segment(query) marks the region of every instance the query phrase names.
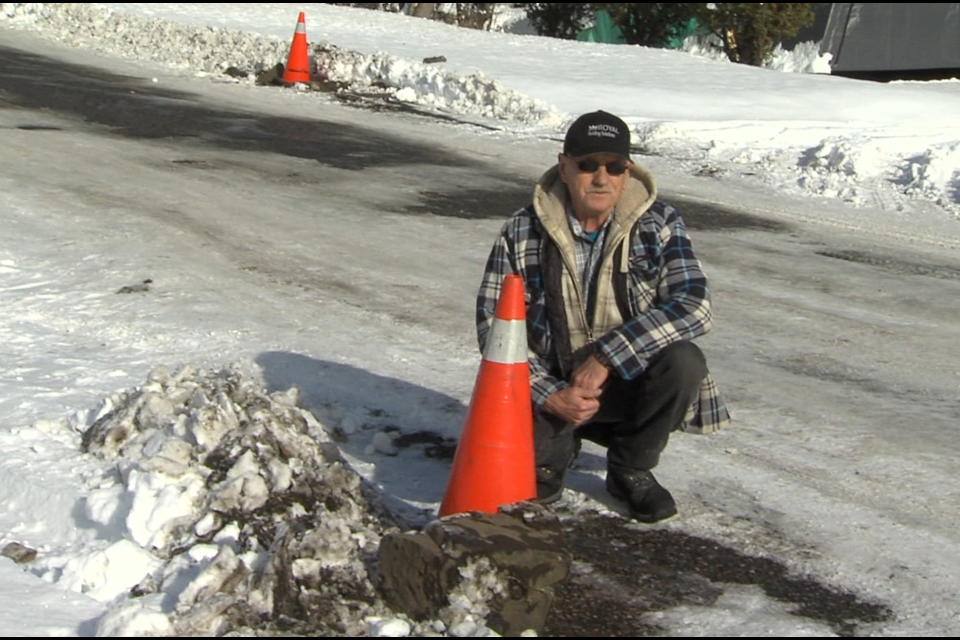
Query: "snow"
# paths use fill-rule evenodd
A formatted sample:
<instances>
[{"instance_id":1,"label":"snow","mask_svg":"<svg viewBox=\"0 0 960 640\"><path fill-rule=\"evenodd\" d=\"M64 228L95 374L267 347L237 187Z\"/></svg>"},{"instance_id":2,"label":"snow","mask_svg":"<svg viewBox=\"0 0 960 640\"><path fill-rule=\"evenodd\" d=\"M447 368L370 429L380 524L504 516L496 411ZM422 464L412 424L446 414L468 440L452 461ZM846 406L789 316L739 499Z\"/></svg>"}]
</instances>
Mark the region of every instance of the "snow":
<instances>
[{"instance_id":1,"label":"snow","mask_svg":"<svg viewBox=\"0 0 960 640\"><path fill-rule=\"evenodd\" d=\"M960 247L960 89L958 81L875 84L826 76L814 44L779 54L767 69L744 68L703 54L695 43L682 53L470 31L414 18L318 4L0 4L0 37L73 46L78 62L95 51L138 68L157 85L243 97L253 109L302 115L330 107L329 98L306 90L260 89L222 74L230 66L254 72L284 60L299 10L304 12L318 70L355 90L477 126L468 133L435 125L436 144L476 151L529 183L548 163L569 120L597 107L617 113L631 126L635 144L664 186L694 202L735 203L770 222L810 230L764 265L775 276L754 287L737 279L741 266L718 235L696 239L710 256L719 320L707 354L735 418L730 431L704 438L674 437L662 468L681 504L681 518L669 525L762 554L788 556L792 569L891 604L896 618L870 631L878 635L940 635L954 632L958 574L956 426L956 253ZM5 242L0 250L0 419L0 547L15 541L39 552L22 567L0 558L0 628L17 635L211 635L226 623L225 585L241 590L251 611L268 609L269 588L238 577L270 565L280 551L264 547L252 530L310 517L309 504L279 504L273 521L246 520L302 477L331 476L346 513L325 516L314 539L289 537L290 580L306 580L323 566L360 585L360 557L386 530L368 519L349 467L374 485L387 505L413 524L431 518L439 505L447 468L398 442L399 433L424 430L456 438L477 370L470 301L498 222L410 219L383 205L389 194L370 188L356 220L284 221L287 213L317 206L294 192L266 213L240 188L213 207L232 215L209 232L229 235L234 251L281 251L264 239L281 232L288 251L299 240L332 257L324 267L363 292L311 295L242 285L218 244L184 268L191 241L186 233L153 236L157 224L131 215L130 229L92 216L94 210L122 217L152 201L207 204L204 181L185 186L133 168L146 151L129 142L110 147L111 161L84 131L70 131L46 144L17 124L45 125L53 116L0 113L0 215ZM822 622L799 619L753 587L732 587L711 607L681 607L648 615L677 635L826 635ZM419 626L374 608L343 622L350 632L382 637L419 634L484 635L482 599L502 587L484 566L473 569L442 620ZM940 273L942 293L934 298L909 276L879 279L848 259L843 276L817 270L801 253L812 237L839 258L882 256L890 246L910 245L910 253L887 260L904 271ZM616 510L596 488L603 468L588 458L570 480L566 509ZM263 429L309 455L279 455L260 443ZM416 310L412 292L451 301L438 315ZM278 392L304 380L316 382L301 409L293 392ZM428 125L370 117L381 127L410 132ZM59 188L73 177L101 199L92 207L82 193ZM813 372L831 385L789 379L783 371ZM211 485L209 455L230 443ZM770 361L783 364L762 380L752 365ZM60 164L67 154L100 173ZM327 455L336 439L350 465ZM401 248L435 242L412 259ZM126 200L106 185L131 184ZM897 305L910 300L916 315L901 315ZM869 395L851 402L851 388ZM168 147L150 153L177 157Z\"/></svg>"}]
</instances>

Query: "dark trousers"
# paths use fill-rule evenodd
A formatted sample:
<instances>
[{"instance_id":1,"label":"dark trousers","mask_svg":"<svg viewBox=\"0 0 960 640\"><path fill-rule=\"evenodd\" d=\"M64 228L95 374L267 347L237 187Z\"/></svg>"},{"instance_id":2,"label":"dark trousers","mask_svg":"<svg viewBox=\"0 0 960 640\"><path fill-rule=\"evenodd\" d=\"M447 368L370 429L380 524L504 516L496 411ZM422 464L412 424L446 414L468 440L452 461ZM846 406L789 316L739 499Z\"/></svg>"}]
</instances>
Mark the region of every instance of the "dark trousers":
<instances>
[{"instance_id":1,"label":"dark trousers","mask_svg":"<svg viewBox=\"0 0 960 640\"><path fill-rule=\"evenodd\" d=\"M612 375L603 388L598 412L591 421L579 427L564 423L558 417L545 413L539 414L534 424L536 465L553 469L561 475L572 460L578 437L592 441L607 448L608 467L649 470L656 466L672 432L680 427L688 409L696 397L707 371L705 359L699 348L690 341L673 343L662 350L641 375L630 381Z\"/></svg>"}]
</instances>

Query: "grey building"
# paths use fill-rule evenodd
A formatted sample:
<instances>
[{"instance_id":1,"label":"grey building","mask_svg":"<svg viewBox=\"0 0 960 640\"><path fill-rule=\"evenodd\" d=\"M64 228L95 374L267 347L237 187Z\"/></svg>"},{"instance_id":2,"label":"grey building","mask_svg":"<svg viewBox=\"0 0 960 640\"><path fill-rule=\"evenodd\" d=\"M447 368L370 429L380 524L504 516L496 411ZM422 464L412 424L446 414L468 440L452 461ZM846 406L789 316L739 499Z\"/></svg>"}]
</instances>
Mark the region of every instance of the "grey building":
<instances>
[{"instance_id":1,"label":"grey building","mask_svg":"<svg viewBox=\"0 0 960 640\"><path fill-rule=\"evenodd\" d=\"M833 3L819 51L832 54L832 74L850 77L880 80L907 79L931 79L960 77L960 3Z\"/></svg>"}]
</instances>

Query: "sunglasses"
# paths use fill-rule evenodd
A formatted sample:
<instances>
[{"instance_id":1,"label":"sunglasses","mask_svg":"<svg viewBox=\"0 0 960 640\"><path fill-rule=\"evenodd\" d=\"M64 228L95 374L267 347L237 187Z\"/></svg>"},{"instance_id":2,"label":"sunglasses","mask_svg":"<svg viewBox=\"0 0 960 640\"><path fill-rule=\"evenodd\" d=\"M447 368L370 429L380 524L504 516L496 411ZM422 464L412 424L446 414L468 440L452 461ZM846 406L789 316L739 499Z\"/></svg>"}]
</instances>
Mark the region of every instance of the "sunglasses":
<instances>
[{"instance_id":1,"label":"sunglasses","mask_svg":"<svg viewBox=\"0 0 960 640\"><path fill-rule=\"evenodd\" d=\"M628 168L628 163L623 160L615 160L603 163L591 158L586 158L576 162L577 169L583 173L595 173L601 166L605 167L607 173L612 176L618 176L624 174Z\"/></svg>"}]
</instances>

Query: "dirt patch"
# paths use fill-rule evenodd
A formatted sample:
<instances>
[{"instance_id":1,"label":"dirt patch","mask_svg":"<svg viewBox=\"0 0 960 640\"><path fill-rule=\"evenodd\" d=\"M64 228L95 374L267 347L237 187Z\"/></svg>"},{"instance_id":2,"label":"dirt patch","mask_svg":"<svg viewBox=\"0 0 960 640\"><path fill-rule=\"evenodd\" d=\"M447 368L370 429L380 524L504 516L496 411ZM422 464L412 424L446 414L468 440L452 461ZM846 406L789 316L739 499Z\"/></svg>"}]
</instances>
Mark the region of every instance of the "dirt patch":
<instances>
[{"instance_id":1,"label":"dirt patch","mask_svg":"<svg viewBox=\"0 0 960 640\"><path fill-rule=\"evenodd\" d=\"M559 587L555 604L543 635L587 637L598 636L660 636L667 631L642 621L643 614L679 606L710 606L724 593L724 584L757 585L771 598L794 605L790 614L827 623L839 636L854 636L861 624L887 621L893 616L891 610L882 603L870 602L807 577L792 575L786 566L770 558L749 556L717 542L666 529L640 529L620 518L594 515L567 521L564 526L567 542L578 568L570 579Z\"/></svg>"},{"instance_id":2,"label":"dirt patch","mask_svg":"<svg viewBox=\"0 0 960 640\"><path fill-rule=\"evenodd\" d=\"M785 223L742 212L726 206L704 201L691 199L677 194L660 194L660 199L677 208L688 227L695 230L716 231L752 230L780 233L787 233L793 230L791 226Z\"/></svg>"},{"instance_id":3,"label":"dirt patch","mask_svg":"<svg viewBox=\"0 0 960 640\"><path fill-rule=\"evenodd\" d=\"M510 215L528 204L533 194L533 184L506 183L487 189L463 189L450 192L442 192L426 191L419 194L420 204L405 208L402 213L423 215L424 214L469 219L493 219L500 218L506 220Z\"/></svg>"}]
</instances>

